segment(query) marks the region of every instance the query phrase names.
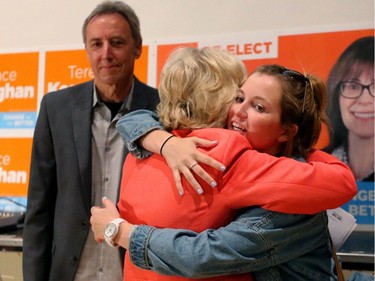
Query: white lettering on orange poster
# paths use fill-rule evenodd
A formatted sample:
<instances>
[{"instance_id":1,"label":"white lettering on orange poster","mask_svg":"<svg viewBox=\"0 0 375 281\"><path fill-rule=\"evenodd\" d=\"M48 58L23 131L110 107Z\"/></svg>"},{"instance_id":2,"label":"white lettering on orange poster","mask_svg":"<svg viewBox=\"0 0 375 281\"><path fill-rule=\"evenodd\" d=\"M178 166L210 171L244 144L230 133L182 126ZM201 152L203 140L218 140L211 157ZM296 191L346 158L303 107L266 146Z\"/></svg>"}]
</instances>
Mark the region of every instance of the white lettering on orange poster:
<instances>
[{"instance_id":1,"label":"white lettering on orange poster","mask_svg":"<svg viewBox=\"0 0 375 281\"><path fill-rule=\"evenodd\" d=\"M45 67L45 77L44 92L46 93L63 89L81 83L88 81L93 79L93 74L88 60L86 54L85 50L70 50L48 51L46 52Z\"/></svg>"},{"instance_id":2,"label":"white lettering on orange poster","mask_svg":"<svg viewBox=\"0 0 375 281\"><path fill-rule=\"evenodd\" d=\"M76 50L68 50L46 51L45 62L45 70L44 93L60 90L78 84L94 79L94 75L87 57L85 50L81 49ZM142 55L135 63L135 75L143 82L147 83L148 59L148 46L142 46Z\"/></svg>"},{"instance_id":3,"label":"white lettering on orange poster","mask_svg":"<svg viewBox=\"0 0 375 281\"><path fill-rule=\"evenodd\" d=\"M38 98L38 78L39 56L39 52L32 52L28 53L16 53L0 54L0 129L20 129L33 128L36 121L36 114ZM16 123L11 120L18 120Z\"/></svg>"},{"instance_id":4,"label":"white lettering on orange poster","mask_svg":"<svg viewBox=\"0 0 375 281\"><path fill-rule=\"evenodd\" d=\"M7 99L30 99L34 98L35 89L34 86L12 86L10 83L6 82L4 86L0 86L0 103Z\"/></svg>"},{"instance_id":5,"label":"white lettering on orange poster","mask_svg":"<svg viewBox=\"0 0 375 281\"><path fill-rule=\"evenodd\" d=\"M1 138L0 155L0 196L26 196L29 179L29 170L32 139L30 138Z\"/></svg>"},{"instance_id":6,"label":"white lettering on orange poster","mask_svg":"<svg viewBox=\"0 0 375 281\"><path fill-rule=\"evenodd\" d=\"M250 36L247 34L237 34L222 36L215 36L199 41L199 47L215 47L223 49L237 56L240 60L259 59L272 58L276 58L278 54L278 37L273 33L268 33L266 32L257 34L255 33Z\"/></svg>"}]
</instances>

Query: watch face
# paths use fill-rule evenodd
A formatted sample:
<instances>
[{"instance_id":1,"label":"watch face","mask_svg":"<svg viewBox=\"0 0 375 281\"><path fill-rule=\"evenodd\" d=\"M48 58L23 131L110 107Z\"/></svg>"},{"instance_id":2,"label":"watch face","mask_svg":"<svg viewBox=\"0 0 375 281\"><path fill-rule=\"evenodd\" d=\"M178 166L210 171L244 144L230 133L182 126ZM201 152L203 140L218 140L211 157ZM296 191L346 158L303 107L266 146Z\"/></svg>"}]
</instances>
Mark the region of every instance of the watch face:
<instances>
[{"instance_id":1,"label":"watch face","mask_svg":"<svg viewBox=\"0 0 375 281\"><path fill-rule=\"evenodd\" d=\"M115 224L111 223L105 228L104 234L106 237L111 238L116 234L116 229L117 229Z\"/></svg>"}]
</instances>

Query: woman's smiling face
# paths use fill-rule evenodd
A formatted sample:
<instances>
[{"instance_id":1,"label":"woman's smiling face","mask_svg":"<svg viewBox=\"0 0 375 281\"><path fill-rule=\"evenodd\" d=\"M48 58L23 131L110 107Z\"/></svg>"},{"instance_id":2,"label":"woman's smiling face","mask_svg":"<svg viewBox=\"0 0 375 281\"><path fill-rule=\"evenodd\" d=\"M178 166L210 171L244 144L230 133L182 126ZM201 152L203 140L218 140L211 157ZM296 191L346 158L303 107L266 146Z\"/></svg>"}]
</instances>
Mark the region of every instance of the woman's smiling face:
<instances>
[{"instance_id":1,"label":"woman's smiling face","mask_svg":"<svg viewBox=\"0 0 375 281\"><path fill-rule=\"evenodd\" d=\"M366 138L374 136L374 97L370 95L368 89L364 89L360 97L353 99L349 99L344 97L340 94L339 101L341 112L341 116L344 124L347 128L349 133L361 138ZM346 80L353 81L359 83L363 85L369 85L374 83L374 77L373 68L367 66L361 73L358 77L350 77Z\"/></svg>"},{"instance_id":2,"label":"woman's smiling face","mask_svg":"<svg viewBox=\"0 0 375 281\"><path fill-rule=\"evenodd\" d=\"M280 143L287 140L279 137L285 135L286 131L281 125L281 100L282 94L280 85L275 77L259 73L253 73L245 82L238 93L234 103L231 107L229 114L228 129L238 131L246 137L253 148L258 151L275 155L279 152Z\"/></svg>"}]
</instances>

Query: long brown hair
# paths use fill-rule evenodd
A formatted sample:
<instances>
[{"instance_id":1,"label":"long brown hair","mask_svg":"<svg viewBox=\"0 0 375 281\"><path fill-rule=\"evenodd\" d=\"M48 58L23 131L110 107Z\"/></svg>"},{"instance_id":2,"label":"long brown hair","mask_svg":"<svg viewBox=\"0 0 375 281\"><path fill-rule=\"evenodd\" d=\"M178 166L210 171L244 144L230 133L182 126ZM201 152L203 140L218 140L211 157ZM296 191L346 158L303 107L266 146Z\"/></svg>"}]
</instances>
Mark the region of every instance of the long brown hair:
<instances>
[{"instance_id":1,"label":"long brown hair","mask_svg":"<svg viewBox=\"0 0 375 281\"><path fill-rule=\"evenodd\" d=\"M323 81L319 78L310 74L305 75L296 71L281 66L272 64L274 65L264 65L255 69L253 73L260 73L275 77L280 83L282 93L281 104L281 124L289 133L288 141L282 145L278 156L285 156L289 157L298 155L305 157L310 149L317 143L321 132L322 124L327 124L327 118L325 112L327 100L326 95L326 88ZM297 132L293 137L292 132L292 125L299 127Z\"/></svg>"}]
</instances>

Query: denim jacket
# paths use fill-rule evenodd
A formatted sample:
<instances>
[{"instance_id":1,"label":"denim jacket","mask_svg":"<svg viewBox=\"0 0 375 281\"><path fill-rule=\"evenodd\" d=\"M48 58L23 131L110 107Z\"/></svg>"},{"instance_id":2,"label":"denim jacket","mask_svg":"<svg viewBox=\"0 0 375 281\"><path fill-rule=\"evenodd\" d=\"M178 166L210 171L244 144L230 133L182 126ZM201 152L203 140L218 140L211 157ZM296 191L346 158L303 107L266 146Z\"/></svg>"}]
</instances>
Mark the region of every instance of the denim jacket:
<instances>
[{"instance_id":1,"label":"denim jacket","mask_svg":"<svg viewBox=\"0 0 375 281\"><path fill-rule=\"evenodd\" d=\"M162 274L183 276L193 278L199 278L247 272L252 272L256 281L274 281L278 280L291 281L297 280L312 281L337 280L334 270L326 213L322 212L315 215L292 215L269 211L258 207L252 207L243 210L239 216L227 226L214 230L207 230L199 234L189 230L161 229L142 225L135 228L132 233L129 248L130 257L133 263L141 268L156 271Z\"/></svg>"},{"instance_id":2,"label":"denim jacket","mask_svg":"<svg viewBox=\"0 0 375 281\"><path fill-rule=\"evenodd\" d=\"M189 230L161 229L143 225L135 227L131 235L129 247L129 255L134 264L144 269L149 269L166 275L176 275L193 278L200 278L237 273L252 272L256 281L271 280L283 280L287 281L300 280L337 280L334 270L334 261L332 257L330 238L326 213L322 212L315 215L292 215L269 211L258 207L249 207L241 212L235 220L225 227L214 230L207 230L199 234ZM144 110L140 110L130 113L121 118L117 124L118 129L129 150L136 156L140 158L148 157L149 153L136 144L137 139L152 130L161 128L156 115L150 111Z\"/></svg>"},{"instance_id":3,"label":"denim jacket","mask_svg":"<svg viewBox=\"0 0 375 281\"><path fill-rule=\"evenodd\" d=\"M127 147L128 151L132 153L136 157L141 159L149 157L151 154L150 152L137 145L137 140L151 131L157 129L165 129L160 125L157 115L152 111L141 109L126 114L127 118L120 118L117 123L116 127L125 144Z\"/></svg>"}]
</instances>

